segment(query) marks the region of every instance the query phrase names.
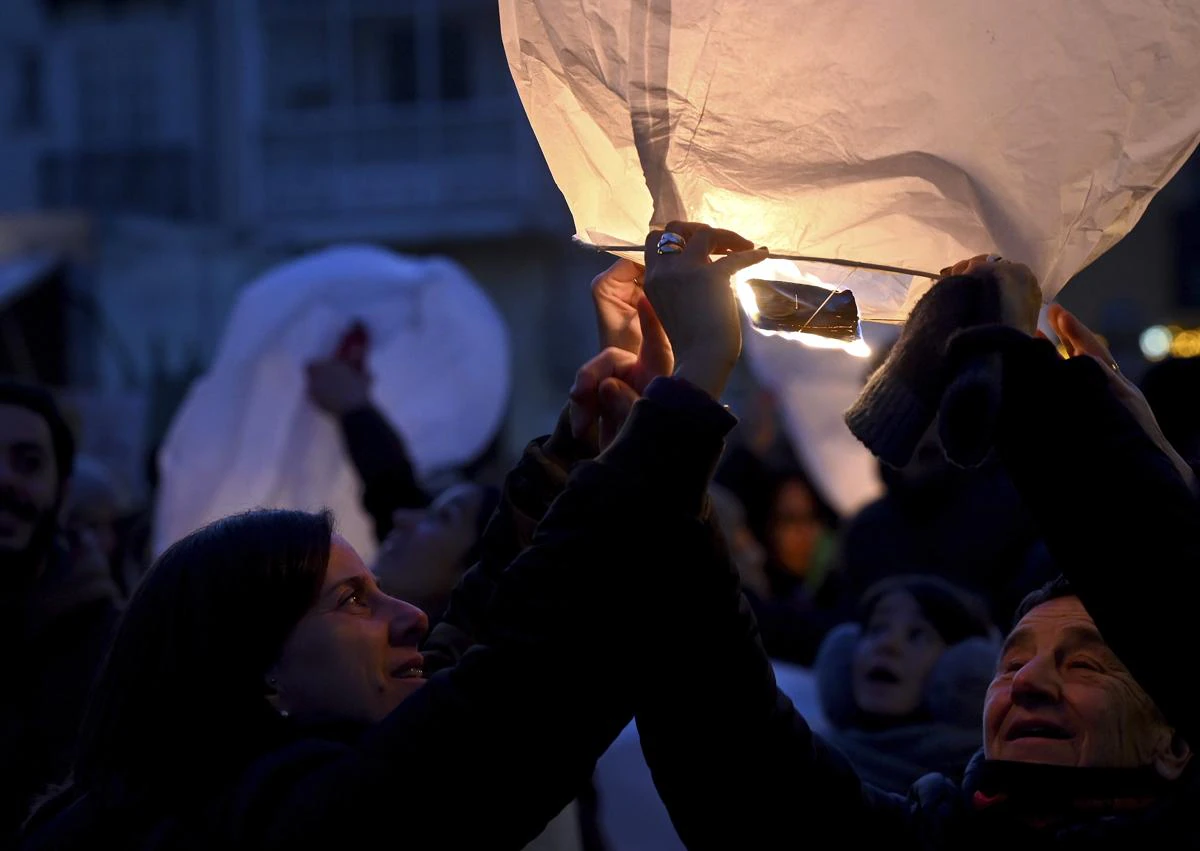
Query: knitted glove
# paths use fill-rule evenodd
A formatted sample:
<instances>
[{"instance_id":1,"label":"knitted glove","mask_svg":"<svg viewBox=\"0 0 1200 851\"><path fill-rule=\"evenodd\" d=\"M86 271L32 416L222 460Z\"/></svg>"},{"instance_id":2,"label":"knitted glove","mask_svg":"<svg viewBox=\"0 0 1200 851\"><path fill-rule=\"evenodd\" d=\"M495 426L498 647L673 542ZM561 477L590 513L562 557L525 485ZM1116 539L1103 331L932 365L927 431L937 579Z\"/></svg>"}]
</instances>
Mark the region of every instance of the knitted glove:
<instances>
[{"instance_id":1,"label":"knitted glove","mask_svg":"<svg viewBox=\"0 0 1200 851\"><path fill-rule=\"evenodd\" d=\"M1030 333L1034 330L1040 298L1032 276L997 274L1000 267L988 265L968 274L942 279L918 302L895 346L844 417L853 434L884 462L896 467L904 467L936 416L939 420L939 436L950 460L971 467L981 462L990 448L1002 385L999 359L987 352L972 360L953 362L944 355L950 339L965 329L987 325L1006 326Z\"/></svg>"}]
</instances>

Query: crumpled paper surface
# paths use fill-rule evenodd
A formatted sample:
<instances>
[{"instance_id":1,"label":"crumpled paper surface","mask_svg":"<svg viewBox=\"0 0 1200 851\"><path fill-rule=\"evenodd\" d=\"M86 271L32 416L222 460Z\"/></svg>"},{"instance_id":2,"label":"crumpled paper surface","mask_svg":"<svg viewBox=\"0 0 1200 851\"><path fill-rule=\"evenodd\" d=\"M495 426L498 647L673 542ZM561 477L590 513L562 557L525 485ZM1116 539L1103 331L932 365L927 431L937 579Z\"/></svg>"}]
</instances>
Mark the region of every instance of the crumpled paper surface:
<instances>
[{"instance_id":1,"label":"crumpled paper surface","mask_svg":"<svg viewBox=\"0 0 1200 851\"><path fill-rule=\"evenodd\" d=\"M1032 266L1047 299L1133 227L1156 192L1180 167L1200 139L1200 5L1193 0L1009 0L1003 3L965 3L948 0L574 0L499 0L501 23L510 68L536 136L574 217L578 237L594 244L641 244L649 225L687 218L732 228L774 251L877 263L933 272L959 259L994 251ZM860 273L829 283L853 288L864 320L901 321L929 283L924 278Z\"/></svg>"},{"instance_id":2,"label":"crumpled paper surface","mask_svg":"<svg viewBox=\"0 0 1200 851\"><path fill-rule=\"evenodd\" d=\"M342 445L339 426L307 399L305 364L332 353L349 324L361 319L369 329L368 367L374 378L373 399L401 433L419 475L463 464L481 453L501 427L510 388L509 338L502 316L487 296L459 265L443 258L414 259L371 246L338 246L277 266L247 286L237 301L210 370L193 385L171 425L159 457L161 482L156 504L155 552L203 525L228 514L258 507L334 510L339 531L368 561L376 551L373 526L360 505L361 483Z\"/></svg>"}]
</instances>

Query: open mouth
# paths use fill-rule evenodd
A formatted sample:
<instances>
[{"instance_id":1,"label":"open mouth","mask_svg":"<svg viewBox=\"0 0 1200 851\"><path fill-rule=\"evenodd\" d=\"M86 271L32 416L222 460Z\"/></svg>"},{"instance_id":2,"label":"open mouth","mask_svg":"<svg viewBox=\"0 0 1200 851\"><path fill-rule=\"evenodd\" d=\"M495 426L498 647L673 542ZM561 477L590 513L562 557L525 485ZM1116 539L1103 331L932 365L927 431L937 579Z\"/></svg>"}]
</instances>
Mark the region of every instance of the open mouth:
<instances>
[{"instance_id":1,"label":"open mouth","mask_svg":"<svg viewBox=\"0 0 1200 851\"><path fill-rule=\"evenodd\" d=\"M1072 738L1071 733L1064 728L1051 722L1039 721L1023 721L1015 724L1011 727L1006 736L1006 740L1011 741L1030 739L1065 740Z\"/></svg>"},{"instance_id":2,"label":"open mouth","mask_svg":"<svg viewBox=\"0 0 1200 851\"><path fill-rule=\"evenodd\" d=\"M392 671L391 676L396 679L423 679L425 675L423 667L423 658L419 655Z\"/></svg>"},{"instance_id":3,"label":"open mouth","mask_svg":"<svg viewBox=\"0 0 1200 851\"><path fill-rule=\"evenodd\" d=\"M881 666L875 666L867 671L866 678L869 682L885 684L897 684L901 682L900 677L888 668Z\"/></svg>"}]
</instances>

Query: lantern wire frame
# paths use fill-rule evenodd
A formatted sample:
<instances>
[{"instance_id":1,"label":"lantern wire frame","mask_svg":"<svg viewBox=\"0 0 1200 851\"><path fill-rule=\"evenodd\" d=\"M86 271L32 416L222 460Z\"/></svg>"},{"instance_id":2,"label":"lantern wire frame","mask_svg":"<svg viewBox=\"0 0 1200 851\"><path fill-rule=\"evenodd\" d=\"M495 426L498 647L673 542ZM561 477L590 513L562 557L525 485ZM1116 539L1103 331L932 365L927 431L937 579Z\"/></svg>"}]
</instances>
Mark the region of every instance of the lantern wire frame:
<instances>
[{"instance_id":1,"label":"lantern wire frame","mask_svg":"<svg viewBox=\"0 0 1200 851\"><path fill-rule=\"evenodd\" d=\"M867 357L871 352L863 340L856 302L852 291L840 285L821 284L826 293L819 303L799 294L803 290L817 289L795 281L751 280L750 269L735 276L734 287L742 308L755 331L766 336L777 336L817 348L838 348L856 357ZM942 275L930 272L888 265L784 253L769 252L765 262L772 260L824 264L851 269L940 280ZM812 310L806 321L798 316L782 317L783 323L768 323L760 313L759 296L765 296L777 301L793 298L796 310ZM573 242L581 247L601 253L624 255L645 253L645 245L609 243L605 244L591 243L575 235ZM847 309L854 314L850 327L824 327L828 318L822 314L827 305L837 299L836 311L843 321L828 323L832 326L845 325Z\"/></svg>"}]
</instances>

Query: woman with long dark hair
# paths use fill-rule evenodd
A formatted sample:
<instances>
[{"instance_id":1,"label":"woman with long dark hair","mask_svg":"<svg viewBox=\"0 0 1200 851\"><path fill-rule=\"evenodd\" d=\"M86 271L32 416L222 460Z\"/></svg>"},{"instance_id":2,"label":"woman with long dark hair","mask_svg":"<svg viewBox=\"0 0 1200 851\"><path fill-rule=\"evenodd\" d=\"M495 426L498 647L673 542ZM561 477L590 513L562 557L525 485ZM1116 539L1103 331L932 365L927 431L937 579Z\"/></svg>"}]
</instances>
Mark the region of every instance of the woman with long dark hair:
<instances>
[{"instance_id":1,"label":"woman with long dark hair","mask_svg":"<svg viewBox=\"0 0 1200 851\"><path fill-rule=\"evenodd\" d=\"M228 842L210 809L223 786L238 789L220 807L234 807L243 793L247 803L268 794L273 774L295 774L300 760L319 760L318 752L287 747L329 724L358 725L379 722L423 685L418 643L428 627L424 613L406 603L383 596L353 549L334 533L330 515L265 509L222 519L179 541L159 558L133 595L95 689L84 722L72 779L34 818L35 826L60 816L38 839L48 847L80 841L145 842L148 847L186 847L197 842ZM247 810L240 825L248 829L256 814Z\"/></svg>"},{"instance_id":2,"label":"woman with long dark hair","mask_svg":"<svg viewBox=\"0 0 1200 851\"><path fill-rule=\"evenodd\" d=\"M452 670L427 680L420 644L429 626L423 611L383 594L354 550L334 532L329 515L287 511L257 511L220 520L175 544L152 567L131 601L91 700L71 783L34 816L30 847L306 847L373 836L444 837L448 846L485 839L494 847L522 847L571 799L575 782L587 777L606 740L629 719L616 690L610 700L570 676L529 675L533 664L518 657L541 646L536 622L520 615L520 600L493 621L496 628L532 627L506 642L507 651L478 648ZM512 569L517 577L543 570L536 552ZM560 638L586 668L590 651L560 632ZM556 669L568 660L550 648L542 659ZM559 543L537 548L558 562ZM459 809L473 813L473 820L449 820ZM580 731L568 736L568 716Z\"/></svg>"}]
</instances>

